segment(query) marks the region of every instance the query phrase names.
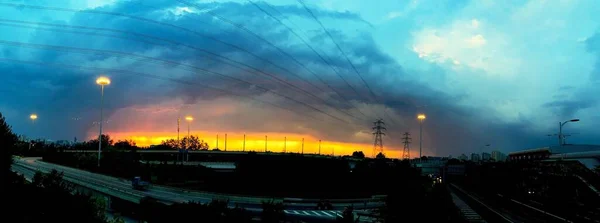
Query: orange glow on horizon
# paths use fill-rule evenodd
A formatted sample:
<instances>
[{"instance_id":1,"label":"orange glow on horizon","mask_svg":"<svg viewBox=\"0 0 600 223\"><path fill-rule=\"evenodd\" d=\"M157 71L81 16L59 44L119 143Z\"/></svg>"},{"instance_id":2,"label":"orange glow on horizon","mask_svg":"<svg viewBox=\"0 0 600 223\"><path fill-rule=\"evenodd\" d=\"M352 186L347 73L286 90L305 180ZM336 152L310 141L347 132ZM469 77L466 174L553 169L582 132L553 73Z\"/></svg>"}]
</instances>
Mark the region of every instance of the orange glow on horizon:
<instances>
[{"instance_id":1,"label":"orange glow on horizon","mask_svg":"<svg viewBox=\"0 0 600 223\"><path fill-rule=\"evenodd\" d=\"M274 133L246 133L245 151L265 152L265 135L267 135L267 150L271 152L283 152L285 150L290 153L302 153L302 138L304 138L304 153L309 154L315 154L319 153L319 140L309 135ZM227 133L227 148L225 148L225 133L219 133L192 131L191 135L197 136L208 143L210 149L217 148L217 144L220 150L235 151L242 151L244 146L244 133ZM163 141L169 139L177 139L177 133L169 132L108 132L112 140L131 140L141 147L147 147L153 145L158 145ZM322 140L321 145L321 154L326 155L350 155L355 151L363 151L366 157L371 157L373 152L373 145L369 144L356 143L336 142ZM395 158L400 158L403 152L390 148L384 148L384 153L386 157ZM181 132L179 136L181 138L185 137L187 133ZM217 134L219 135L217 143Z\"/></svg>"}]
</instances>

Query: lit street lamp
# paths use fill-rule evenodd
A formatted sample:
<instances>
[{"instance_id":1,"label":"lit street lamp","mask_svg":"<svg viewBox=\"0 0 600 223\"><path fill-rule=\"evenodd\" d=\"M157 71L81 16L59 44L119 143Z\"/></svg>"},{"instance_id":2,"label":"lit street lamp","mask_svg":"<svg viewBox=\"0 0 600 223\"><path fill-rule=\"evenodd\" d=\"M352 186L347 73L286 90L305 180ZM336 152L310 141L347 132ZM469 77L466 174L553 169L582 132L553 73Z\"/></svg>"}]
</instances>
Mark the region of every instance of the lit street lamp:
<instances>
[{"instance_id":1,"label":"lit street lamp","mask_svg":"<svg viewBox=\"0 0 600 223\"><path fill-rule=\"evenodd\" d=\"M419 161L421 161L422 153L422 127L423 123L426 118L425 114L419 114L417 117L419 121L420 125L419 143Z\"/></svg>"},{"instance_id":2,"label":"lit street lamp","mask_svg":"<svg viewBox=\"0 0 600 223\"><path fill-rule=\"evenodd\" d=\"M573 122L578 122L581 120L577 119L574 119L566 121L562 122L559 122L559 135L558 133L559 141L559 146L562 146L564 143L564 137L562 133L562 128L566 123Z\"/></svg>"},{"instance_id":3,"label":"lit street lamp","mask_svg":"<svg viewBox=\"0 0 600 223\"><path fill-rule=\"evenodd\" d=\"M35 114L31 114L30 116L30 120L31 119L33 124L35 124L35 120L39 117ZM30 140L29 147L30 150L32 145L31 141Z\"/></svg>"},{"instance_id":4,"label":"lit street lamp","mask_svg":"<svg viewBox=\"0 0 600 223\"><path fill-rule=\"evenodd\" d=\"M101 93L100 112L100 119L99 136L98 141L99 139L98 156L98 167L100 167L101 154L102 140L102 135L103 115L103 105L104 91L104 87L105 85L109 85L111 81L106 77L99 77L96 81L97 84L101 86Z\"/></svg>"},{"instance_id":5,"label":"lit street lamp","mask_svg":"<svg viewBox=\"0 0 600 223\"><path fill-rule=\"evenodd\" d=\"M31 119L34 124L35 122L35 120L39 117L35 114L31 114L30 116L30 120Z\"/></svg>"},{"instance_id":6,"label":"lit street lamp","mask_svg":"<svg viewBox=\"0 0 600 223\"><path fill-rule=\"evenodd\" d=\"M188 136L187 134L188 139L187 137L188 142L187 141L186 145L188 148L185 149L189 149L189 146L188 144L190 141L190 123L195 119L191 116L186 116L185 119L187 121L188 125L187 128L188 126Z\"/></svg>"}]
</instances>

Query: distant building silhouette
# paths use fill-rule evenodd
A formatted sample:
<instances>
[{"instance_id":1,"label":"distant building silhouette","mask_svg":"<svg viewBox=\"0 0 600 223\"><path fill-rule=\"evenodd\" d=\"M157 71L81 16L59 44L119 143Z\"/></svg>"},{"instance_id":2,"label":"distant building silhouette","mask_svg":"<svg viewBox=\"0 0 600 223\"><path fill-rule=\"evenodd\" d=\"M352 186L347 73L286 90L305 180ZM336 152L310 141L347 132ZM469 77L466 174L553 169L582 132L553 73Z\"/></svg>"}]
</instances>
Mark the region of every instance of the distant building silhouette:
<instances>
[{"instance_id":1,"label":"distant building silhouette","mask_svg":"<svg viewBox=\"0 0 600 223\"><path fill-rule=\"evenodd\" d=\"M482 161L490 161L491 159L491 154L489 153L483 152L481 158Z\"/></svg>"},{"instance_id":2,"label":"distant building silhouette","mask_svg":"<svg viewBox=\"0 0 600 223\"><path fill-rule=\"evenodd\" d=\"M498 162L502 162L506 161L507 157L507 155L499 151L495 150L491 152L491 159L494 161Z\"/></svg>"},{"instance_id":3,"label":"distant building silhouette","mask_svg":"<svg viewBox=\"0 0 600 223\"><path fill-rule=\"evenodd\" d=\"M471 156L471 161L476 162L478 162L482 159L480 159L480 155L476 153L472 153Z\"/></svg>"}]
</instances>

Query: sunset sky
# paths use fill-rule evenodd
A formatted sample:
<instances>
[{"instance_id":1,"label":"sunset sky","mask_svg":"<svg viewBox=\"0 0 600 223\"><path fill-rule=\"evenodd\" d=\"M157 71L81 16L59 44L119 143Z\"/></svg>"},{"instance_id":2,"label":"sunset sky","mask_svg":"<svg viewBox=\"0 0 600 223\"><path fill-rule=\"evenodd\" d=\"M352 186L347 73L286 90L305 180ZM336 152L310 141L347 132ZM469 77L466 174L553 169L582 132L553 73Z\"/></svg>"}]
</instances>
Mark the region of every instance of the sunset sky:
<instances>
[{"instance_id":1,"label":"sunset sky","mask_svg":"<svg viewBox=\"0 0 600 223\"><path fill-rule=\"evenodd\" d=\"M37 138L86 140L97 136L100 113L100 88L94 81L103 74L113 82L105 88L104 115L104 131L117 139L133 139L141 145L154 144L177 135L177 118L191 115L196 119L190 123L191 132L216 147L216 135L228 134L228 148L240 150L243 134L248 136L247 149L264 150L264 136L269 135L269 151L282 151L284 137L288 138L288 150L298 151L301 138L305 138L305 152L317 152L318 140L322 140L322 153L348 154L359 149L371 156L373 147L372 125L379 118L385 119L387 130L384 140L386 155L401 157L403 132L411 132L411 156L418 155L419 123L415 116L423 112L428 116L423 125L423 155L456 156L477 151L487 144L493 149L509 152L515 150L556 144L557 138L546 135L558 133L558 122L578 117L582 122L566 124L565 132L571 134L567 143L600 144L600 105L598 101L600 70L600 2L593 0L533 0L525 1L461 0L351 0L234 0L181 0L8 0L0 5L0 110L17 133ZM187 122L181 121L181 135L187 134ZM40 117L33 124L28 118L34 112Z\"/></svg>"}]
</instances>

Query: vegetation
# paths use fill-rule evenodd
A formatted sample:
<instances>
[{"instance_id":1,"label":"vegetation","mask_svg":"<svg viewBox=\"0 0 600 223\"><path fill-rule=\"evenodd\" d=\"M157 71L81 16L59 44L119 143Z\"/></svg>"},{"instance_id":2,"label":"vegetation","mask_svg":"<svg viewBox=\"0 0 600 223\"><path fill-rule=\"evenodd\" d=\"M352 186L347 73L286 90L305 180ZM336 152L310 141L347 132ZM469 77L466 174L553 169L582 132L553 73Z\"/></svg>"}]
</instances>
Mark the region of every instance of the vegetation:
<instances>
[{"instance_id":1,"label":"vegetation","mask_svg":"<svg viewBox=\"0 0 600 223\"><path fill-rule=\"evenodd\" d=\"M103 208L97 205L96 201L89 196L82 194L76 193L71 186L62 180L62 174L55 171L48 174L36 173L32 180L32 183L27 183L23 177L18 175L10 170L12 159L12 154L18 145L17 138L12 132L1 113L0 114L0 149L2 149L3 160L8 162L3 162L2 171L3 175L2 198L5 213L10 213L10 222L84 222L99 223L106 222Z\"/></svg>"},{"instance_id":2,"label":"vegetation","mask_svg":"<svg viewBox=\"0 0 600 223\"><path fill-rule=\"evenodd\" d=\"M163 141L162 140L161 146L172 149L183 148L181 149L198 150L206 150L210 149L208 143L203 140L200 139L196 136L191 135L190 137L185 136L179 141L175 139L170 139Z\"/></svg>"}]
</instances>

